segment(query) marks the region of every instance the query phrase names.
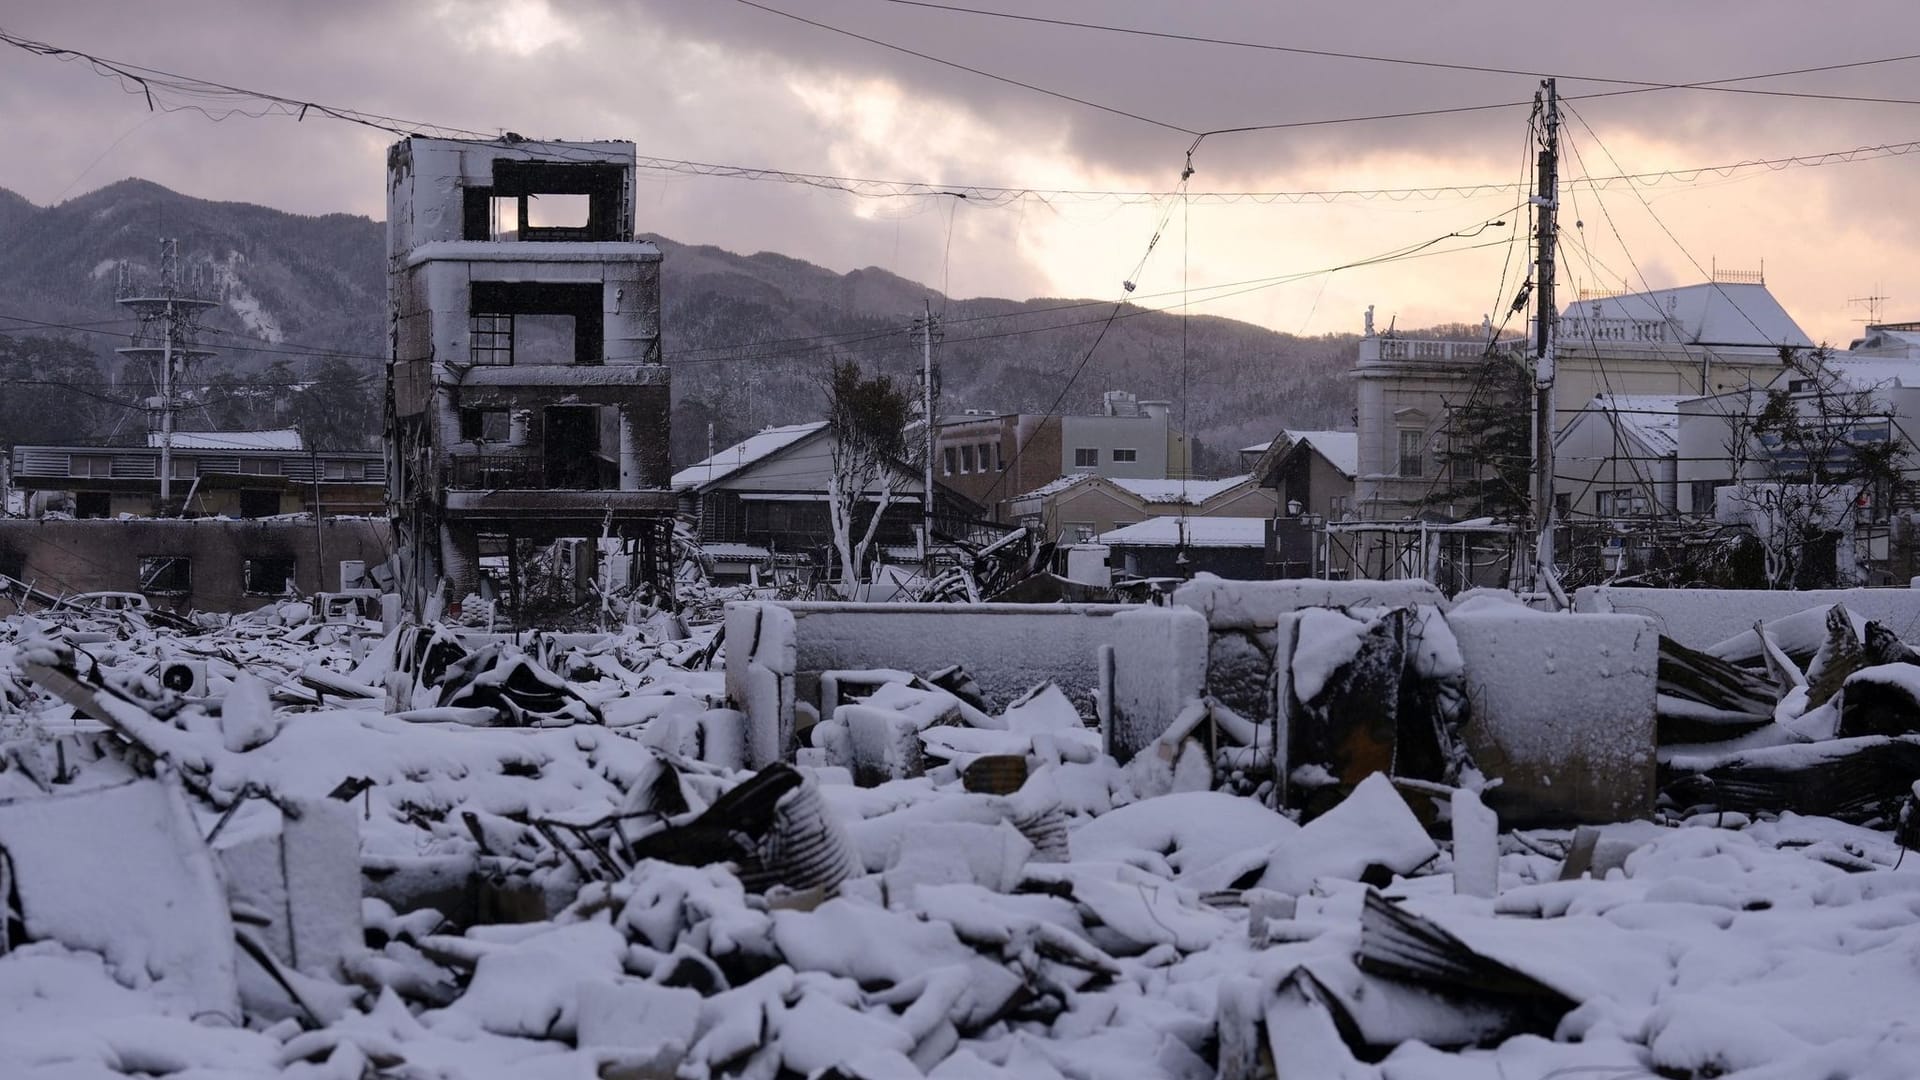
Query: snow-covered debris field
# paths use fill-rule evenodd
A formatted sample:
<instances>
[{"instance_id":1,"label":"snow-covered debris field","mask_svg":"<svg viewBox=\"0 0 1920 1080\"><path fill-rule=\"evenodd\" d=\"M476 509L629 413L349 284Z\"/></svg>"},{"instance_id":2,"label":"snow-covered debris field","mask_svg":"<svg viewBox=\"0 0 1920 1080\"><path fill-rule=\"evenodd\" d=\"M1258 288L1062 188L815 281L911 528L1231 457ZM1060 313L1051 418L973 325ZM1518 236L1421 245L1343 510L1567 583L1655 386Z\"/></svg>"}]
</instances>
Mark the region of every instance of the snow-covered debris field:
<instances>
[{"instance_id":1,"label":"snow-covered debris field","mask_svg":"<svg viewBox=\"0 0 1920 1080\"><path fill-rule=\"evenodd\" d=\"M1499 832L1500 769L1471 728L1495 672L1422 596L1408 607L1211 617L1205 694L1128 722L1154 735L1123 763L1090 717L1109 705L1045 682L1022 694L986 695L966 670L831 671L827 708L793 709L795 758L752 769L750 702L729 703L716 635L663 615L599 635L490 635L309 621L296 609L199 629L153 628L131 614L73 613L0 622L0 1077L698 1077L1180 1078L1911 1077L1920 1073L1920 857L1907 866L1899 839L1916 831L1887 798L1920 725L1920 670L1903 644L1837 608L1701 652L1660 648L1657 704L1664 797L1656 820ZM1475 601L1456 620L1485 638L1524 633L1538 616ZM1832 819L1793 812L1806 769L1842 778ZM1653 656L1628 635L1605 662L1622 671ZM1568 671L1574 638L1535 632ZM1251 610L1217 582L1209 612Z\"/></svg>"}]
</instances>

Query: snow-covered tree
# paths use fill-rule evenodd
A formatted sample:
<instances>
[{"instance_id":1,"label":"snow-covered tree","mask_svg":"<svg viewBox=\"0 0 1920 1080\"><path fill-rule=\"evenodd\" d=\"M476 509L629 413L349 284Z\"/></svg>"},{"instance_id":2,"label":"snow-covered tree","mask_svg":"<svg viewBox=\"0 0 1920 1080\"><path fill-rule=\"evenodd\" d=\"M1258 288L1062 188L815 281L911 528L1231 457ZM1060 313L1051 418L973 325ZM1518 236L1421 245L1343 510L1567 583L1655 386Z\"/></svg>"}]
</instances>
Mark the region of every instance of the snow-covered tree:
<instances>
[{"instance_id":1,"label":"snow-covered tree","mask_svg":"<svg viewBox=\"0 0 1920 1080\"><path fill-rule=\"evenodd\" d=\"M914 417L916 395L914 388L885 374L865 375L854 360L836 361L826 387L832 464L828 496L830 524L844 588L850 590L862 581L868 555L888 507L910 491L915 481L916 445L907 437L907 427ZM863 504L871 504L870 515L862 519L859 512Z\"/></svg>"},{"instance_id":2,"label":"snow-covered tree","mask_svg":"<svg viewBox=\"0 0 1920 1080\"><path fill-rule=\"evenodd\" d=\"M1727 496L1734 513L1759 541L1768 583L1783 588L1850 584L1852 529L1861 506L1883 504L1902 475L1906 448L1873 388L1854 384L1831 364L1831 351L1824 346L1809 353L1790 348L1781 350L1788 383L1753 395L1748 413L1732 421L1727 449L1737 478L1752 474L1748 462L1758 466L1758 479L1738 480Z\"/></svg>"}]
</instances>

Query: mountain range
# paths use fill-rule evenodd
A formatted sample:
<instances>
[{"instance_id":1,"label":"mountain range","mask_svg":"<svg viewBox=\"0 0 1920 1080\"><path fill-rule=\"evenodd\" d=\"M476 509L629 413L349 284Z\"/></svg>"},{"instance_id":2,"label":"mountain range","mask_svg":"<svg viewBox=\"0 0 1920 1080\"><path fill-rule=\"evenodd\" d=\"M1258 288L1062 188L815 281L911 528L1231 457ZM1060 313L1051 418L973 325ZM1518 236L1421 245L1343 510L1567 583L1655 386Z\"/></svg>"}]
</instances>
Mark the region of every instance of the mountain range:
<instances>
[{"instance_id":1,"label":"mountain range","mask_svg":"<svg viewBox=\"0 0 1920 1080\"><path fill-rule=\"evenodd\" d=\"M1145 399L1170 399L1202 447L1201 471L1232 469L1232 448L1272 438L1280 428L1350 428L1354 335L1296 336L1221 317L1194 315L1182 331L1180 315L1103 301L1062 299L946 299L924 285L873 267L840 273L769 251L746 255L650 235L663 249L663 351L673 371L675 465L703 456L710 433L722 445L761 427L815 418L822 411L820 376L835 356L918 381L922 356L909 327L928 298L941 317L935 352L942 385L940 411L1093 412L1105 390L1128 390ZM200 200L143 180L126 180L46 208L0 188L0 313L9 332L64 336L90 346L108 373L133 324L115 300L123 280L150 282L157 271L161 237L176 238L181 276L220 302L204 316L201 343L218 351L198 381L214 383L271 369L308 375L327 358L377 378L385 348L384 225L346 213L306 217L251 204ZM378 416L369 416L365 434L377 432Z\"/></svg>"}]
</instances>

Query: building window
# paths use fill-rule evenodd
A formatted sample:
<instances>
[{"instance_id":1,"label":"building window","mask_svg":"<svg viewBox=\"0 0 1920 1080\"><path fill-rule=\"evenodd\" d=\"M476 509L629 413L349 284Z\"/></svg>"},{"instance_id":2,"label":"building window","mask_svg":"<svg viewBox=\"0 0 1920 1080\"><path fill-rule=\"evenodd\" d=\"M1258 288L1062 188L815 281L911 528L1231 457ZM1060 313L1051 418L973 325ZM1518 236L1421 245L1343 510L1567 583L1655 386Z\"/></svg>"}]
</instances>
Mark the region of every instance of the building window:
<instances>
[{"instance_id":1,"label":"building window","mask_svg":"<svg viewBox=\"0 0 1920 1080\"><path fill-rule=\"evenodd\" d=\"M981 472L994 471L998 468L996 461L996 445L991 443L984 443L979 445L979 460Z\"/></svg>"},{"instance_id":2,"label":"building window","mask_svg":"<svg viewBox=\"0 0 1920 1080\"><path fill-rule=\"evenodd\" d=\"M513 314L475 314L470 317L470 360L474 365L507 366L513 364L514 318Z\"/></svg>"},{"instance_id":3,"label":"building window","mask_svg":"<svg viewBox=\"0 0 1920 1080\"><path fill-rule=\"evenodd\" d=\"M975 471L975 449L973 445L969 444L961 447L961 473L969 473Z\"/></svg>"},{"instance_id":4,"label":"building window","mask_svg":"<svg viewBox=\"0 0 1920 1080\"><path fill-rule=\"evenodd\" d=\"M79 518L106 518L111 516L111 494L105 491L80 491L75 494L75 516Z\"/></svg>"},{"instance_id":5,"label":"building window","mask_svg":"<svg viewBox=\"0 0 1920 1080\"><path fill-rule=\"evenodd\" d=\"M174 556L143 556L140 560L140 576L139 591L151 594L185 594L191 590L191 562L189 558Z\"/></svg>"},{"instance_id":6,"label":"building window","mask_svg":"<svg viewBox=\"0 0 1920 1080\"><path fill-rule=\"evenodd\" d=\"M1075 448L1074 467L1081 468L1092 468L1098 466L1098 448Z\"/></svg>"},{"instance_id":7,"label":"building window","mask_svg":"<svg viewBox=\"0 0 1920 1080\"><path fill-rule=\"evenodd\" d=\"M1087 543L1093 541L1097 535L1096 526L1091 522L1069 522L1066 526L1065 533L1073 543Z\"/></svg>"},{"instance_id":8,"label":"building window","mask_svg":"<svg viewBox=\"0 0 1920 1080\"><path fill-rule=\"evenodd\" d=\"M1351 514L1351 496L1343 495L1330 496L1328 517L1332 520L1346 520Z\"/></svg>"},{"instance_id":9,"label":"building window","mask_svg":"<svg viewBox=\"0 0 1920 1080\"><path fill-rule=\"evenodd\" d=\"M1719 489L1730 485L1732 481L1728 479L1691 480L1690 486L1691 512L1696 515L1712 517L1717 513L1717 493Z\"/></svg>"},{"instance_id":10,"label":"building window","mask_svg":"<svg viewBox=\"0 0 1920 1080\"><path fill-rule=\"evenodd\" d=\"M948 447L943 452L945 475L954 475L957 471L957 460L958 456L956 448Z\"/></svg>"},{"instance_id":11,"label":"building window","mask_svg":"<svg viewBox=\"0 0 1920 1080\"><path fill-rule=\"evenodd\" d=\"M1133 448L1117 448L1112 451L1112 458L1115 463L1137 463L1137 450Z\"/></svg>"},{"instance_id":12,"label":"building window","mask_svg":"<svg viewBox=\"0 0 1920 1080\"><path fill-rule=\"evenodd\" d=\"M242 459L239 464L239 473L247 475L261 475L276 476L282 474L281 461L275 458L258 457Z\"/></svg>"},{"instance_id":13,"label":"building window","mask_svg":"<svg viewBox=\"0 0 1920 1080\"><path fill-rule=\"evenodd\" d=\"M1398 476L1418 478L1424 476L1425 455L1424 450L1424 432L1412 429L1403 429L1398 432Z\"/></svg>"},{"instance_id":14,"label":"building window","mask_svg":"<svg viewBox=\"0 0 1920 1080\"><path fill-rule=\"evenodd\" d=\"M510 437L510 423L508 411L504 409L461 408L459 412L460 438L465 441L507 442Z\"/></svg>"},{"instance_id":15,"label":"building window","mask_svg":"<svg viewBox=\"0 0 1920 1080\"><path fill-rule=\"evenodd\" d=\"M91 456L73 455L70 460L70 475L77 477L110 477L112 458L104 456Z\"/></svg>"},{"instance_id":16,"label":"building window","mask_svg":"<svg viewBox=\"0 0 1920 1080\"><path fill-rule=\"evenodd\" d=\"M248 595L280 595L293 590L295 575L295 558L288 556L248 558L244 561L243 590Z\"/></svg>"},{"instance_id":17,"label":"building window","mask_svg":"<svg viewBox=\"0 0 1920 1080\"><path fill-rule=\"evenodd\" d=\"M281 497L279 491L268 489L243 489L239 492L240 516L244 518L257 518L278 515L281 511Z\"/></svg>"},{"instance_id":18,"label":"building window","mask_svg":"<svg viewBox=\"0 0 1920 1080\"><path fill-rule=\"evenodd\" d=\"M1647 500L1633 489L1604 490L1597 493L1598 514L1603 517L1613 517L1645 514L1647 510Z\"/></svg>"},{"instance_id":19,"label":"building window","mask_svg":"<svg viewBox=\"0 0 1920 1080\"><path fill-rule=\"evenodd\" d=\"M331 481L358 481L363 477L362 463L358 461L344 460L329 460L322 463L324 479Z\"/></svg>"}]
</instances>

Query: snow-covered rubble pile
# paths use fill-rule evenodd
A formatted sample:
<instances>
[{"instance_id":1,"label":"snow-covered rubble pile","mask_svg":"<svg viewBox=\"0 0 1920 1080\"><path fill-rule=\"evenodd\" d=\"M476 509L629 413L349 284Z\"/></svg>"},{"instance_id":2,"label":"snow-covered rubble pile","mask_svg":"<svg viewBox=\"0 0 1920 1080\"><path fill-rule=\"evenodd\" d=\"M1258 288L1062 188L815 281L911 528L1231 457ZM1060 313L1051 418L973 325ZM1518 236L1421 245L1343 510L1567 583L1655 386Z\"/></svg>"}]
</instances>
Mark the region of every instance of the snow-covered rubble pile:
<instances>
[{"instance_id":1,"label":"snow-covered rubble pile","mask_svg":"<svg viewBox=\"0 0 1920 1080\"><path fill-rule=\"evenodd\" d=\"M1723 813L1594 829L1496 833L1474 793L1370 775L1304 823L1256 798L1213 789L1258 733L1219 702L1196 701L1147 749L1122 766L1055 687L991 712L925 677L884 677L813 725L799 764L743 770L745 734L706 658L714 629L504 642L466 650L435 638L256 624L193 635L22 619L0 624L0 843L0 899L0 1077L587 1077L1108 1078L1376 1077L1391 1080L1581 1076L1908 1077L1920 1059L1920 876L1889 832L1794 814ZM1360 640L1348 617L1328 615L1303 652L1331 686ZM212 687L183 699L146 670L162 655L200 657ZM47 684L63 671L107 717L90 721ZM332 888L356 856L367 887L355 910ZM1851 677L1899 692L1910 680L1869 668Z\"/></svg>"}]
</instances>

